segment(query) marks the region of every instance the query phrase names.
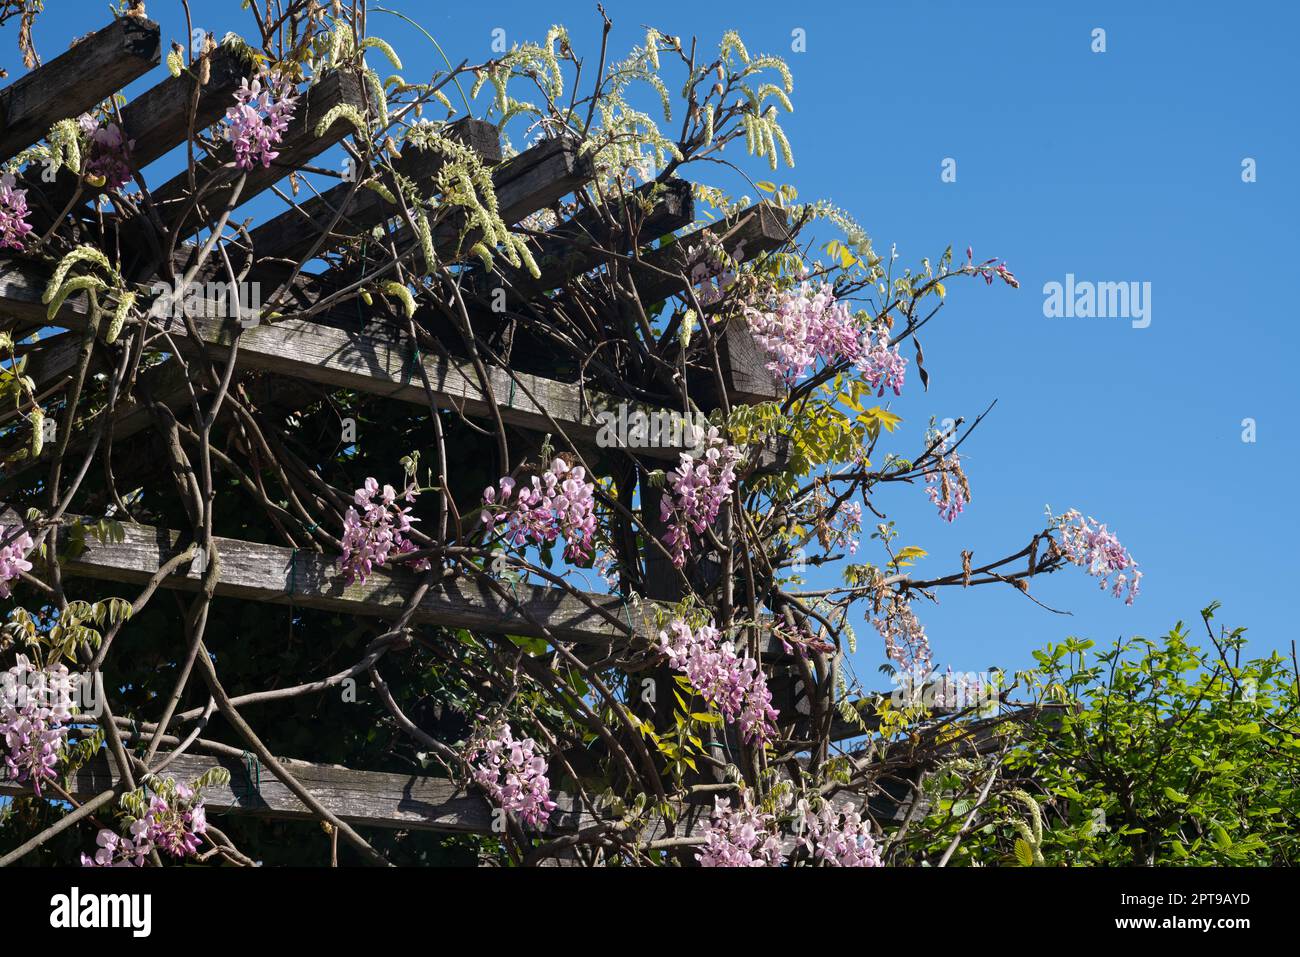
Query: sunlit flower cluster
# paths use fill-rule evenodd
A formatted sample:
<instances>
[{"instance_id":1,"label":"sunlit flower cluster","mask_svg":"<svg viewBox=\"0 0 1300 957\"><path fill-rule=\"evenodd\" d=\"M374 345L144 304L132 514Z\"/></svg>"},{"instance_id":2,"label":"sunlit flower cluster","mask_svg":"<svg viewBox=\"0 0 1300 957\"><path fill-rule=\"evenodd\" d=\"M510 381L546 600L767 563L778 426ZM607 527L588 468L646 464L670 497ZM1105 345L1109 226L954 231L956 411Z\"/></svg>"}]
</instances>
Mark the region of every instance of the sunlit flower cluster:
<instances>
[{"instance_id":1,"label":"sunlit flower cluster","mask_svg":"<svg viewBox=\"0 0 1300 957\"><path fill-rule=\"evenodd\" d=\"M10 582L19 578L21 573L30 571L32 567L26 556L34 546L34 541L26 531L22 531L10 541L0 546L0 598L10 597L11 589ZM0 542L6 542L11 534L11 529L0 524Z\"/></svg>"},{"instance_id":2,"label":"sunlit flower cluster","mask_svg":"<svg viewBox=\"0 0 1300 957\"><path fill-rule=\"evenodd\" d=\"M984 277L986 284L992 284L995 277L1001 279L1008 285L1014 288L1019 288L1019 283L1015 276L1007 269L1005 261L999 263L996 258L990 259L979 264L973 263L973 249L968 246L966 251L967 257L966 272Z\"/></svg>"},{"instance_id":3,"label":"sunlit flower cluster","mask_svg":"<svg viewBox=\"0 0 1300 957\"><path fill-rule=\"evenodd\" d=\"M736 478L736 468L741 459L740 451L723 440L717 428L713 427L708 432L703 453L697 456L682 452L678 467L666 477L667 489L660 501L660 517L668 525L663 540L676 566L681 567L691 546L691 532L700 535L716 520L722 505L731 494Z\"/></svg>"},{"instance_id":4,"label":"sunlit flower cluster","mask_svg":"<svg viewBox=\"0 0 1300 957\"><path fill-rule=\"evenodd\" d=\"M782 851L774 815L754 808L747 791L740 807L734 808L723 798L715 798L715 807L709 820L702 825L701 833L706 842L695 852L702 867L777 867L782 863Z\"/></svg>"},{"instance_id":5,"label":"sunlit flower cluster","mask_svg":"<svg viewBox=\"0 0 1300 957\"><path fill-rule=\"evenodd\" d=\"M515 739L508 724L502 723L493 730L472 740L467 750L467 759L471 767L473 781L484 790L492 801L507 812L516 815L525 825L540 829L548 823L550 812L558 806L551 799L545 758L536 752L536 743L531 738Z\"/></svg>"},{"instance_id":6,"label":"sunlit flower cluster","mask_svg":"<svg viewBox=\"0 0 1300 957\"><path fill-rule=\"evenodd\" d=\"M970 485L962 467L960 453L948 451L950 434L931 430L926 437L927 446L936 442L933 453L939 460L938 464L928 470L925 476L926 493L930 500L937 508L941 518L951 524L970 501Z\"/></svg>"},{"instance_id":7,"label":"sunlit flower cluster","mask_svg":"<svg viewBox=\"0 0 1300 957\"><path fill-rule=\"evenodd\" d=\"M7 173L0 177L0 248L23 249L26 239L32 228L27 221L29 214L25 190L16 188L14 175Z\"/></svg>"},{"instance_id":8,"label":"sunlit flower cluster","mask_svg":"<svg viewBox=\"0 0 1300 957\"><path fill-rule=\"evenodd\" d=\"M745 314L755 340L770 357L766 367L789 385L803 377L820 362L831 364L841 361L856 361L864 354L864 333L860 323L853 315L847 304L837 299L830 284L803 282L778 294L769 309L746 305Z\"/></svg>"},{"instance_id":9,"label":"sunlit flower cluster","mask_svg":"<svg viewBox=\"0 0 1300 957\"><path fill-rule=\"evenodd\" d=\"M827 866L850 867L882 867L881 856L868 824L850 802L845 802L837 809L827 802L822 803L819 810L814 813L807 801L799 801L795 821L796 831L800 836L798 841L810 854L814 861Z\"/></svg>"},{"instance_id":10,"label":"sunlit flower cluster","mask_svg":"<svg viewBox=\"0 0 1300 957\"><path fill-rule=\"evenodd\" d=\"M500 479L497 488L489 486L483 493L482 521L491 533L500 524L504 524L506 541L517 547L533 544L541 546L548 545L562 535L566 541L565 558L580 562L592 555L596 525L594 483L588 481L583 467L570 465L561 458L556 458L541 476L532 476L530 485L520 485L508 476Z\"/></svg>"},{"instance_id":11,"label":"sunlit flower cluster","mask_svg":"<svg viewBox=\"0 0 1300 957\"><path fill-rule=\"evenodd\" d=\"M251 170L258 164L265 168L280 154L273 148L279 144L290 123L297 103L293 84L283 77L264 71L251 81L244 77L235 95L236 103L227 110L225 136L232 143L235 153L236 165L242 170Z\"/></svg>"},{"instance_id":12,"label":"sunlit flower cluster","mask_svg":"<svg viewBox=\"0 0 1300 957\"><path fill-rule=\"evenodd\" d=\"M78 118L78 124L88 141L88 155L84 167L84 173L90 177L103 177L105 189L118 189L131 180L130 152L134 145L134 141L128 141L122 129L116 123L108 122L101 125L95 117L89 114L84 114Z\"/></svg>"},{"instance_id":13,"label":"sunlit flower cluster","mask_svg":"<svg viewBox=\"0 0 1300 957\"><path fill-rule=\"evenodd\" d=\"M96 839L97 848L93 857L82 852L80 860L83 867L143 867L146 859L154 847L148 836L148 823L143 820L136 820L129 825L124 836L106 828L99 829Z\"/></svg>"},{"instance_id":14,"label":"sunlit flower cluster","mask_svg":"<svg viewBox=\"0 0 1300 957\"><path fill-rule=\"evenodd\" d=\"M871 622L884 639L887 656L902 672L928 674L932 668L932 655L925 629L914 613L909 602L895 594L890 594L880 612Z\"/></svg>"},{"instance_id":15,"label":"sunlit flower cluster","mask_svg":"<svg viewBox=\"0 0 1300 957\"><path fill-rule=\"evenodd\" d=\"M197 855L202 836L207 832L206 810L201 797L194 788L167 779L151 794L143 818L126 818L122 835L108 829L100 829L96 839L97 849L93 857L82 853L81 860L82 866L115 867L141 867L152 850L180 860Z\"/></svg>"},{"instance_id":16,"label":"sunlit flower cluster","mask_svg":"<svg viewBox=\"0 0 1300 957\"><path fill-rule=\"evenodd\" d=\"M375 478L367 478L363 487L354 492L354 506L349 506L345 514L340 562L347 584L357 580L364 583L375 567L383 564L392 556L414 551L416 547L406 536L418 519L410 517L411 508L397 505L399 495L391 485L380 486ZM403 502L412 503L419 492L412 484L399 496ZM414 564L417 569L428 568L427 558Z\"/></svg>"},{"instance_id":17,"label":"sunlit flower cluster","mask_svg":"<svg viewBox=\"0 0 1300 957\"><path fill-rule=\"evenodd\" d=\"M668 656L670 666L684 673L697 692L729 722L738 725L745 740L762 744L774 734L777 715L764 674L756 659L738 654L732 642L722 640L720 632L710 624L694 628L681 619L675 619L659 635L660 650Z\"/></svg>"},{"instance_id":18,"label":"sunlit flower cluster","mask_svg":"<svg viewBox=\"0 0 1300 957\"><path fill-rule=\"evenodd\" d=\"M35 794L40 797L43 783L56 779L56 767L66 740L73 702L72 679L64 665L58 664L43 670L36 669L24 655L18 654L15 665L7 670L0 681L0 741L3 745L3 767L5 776L21 784L30 784Z\"/></svg>"},{"instance_id":19,"label":"sunlit flower cluster","mask_svg":"<svg viewBox=\"0 0 1300 957\"><path fill-rule=\"evenodd\" d=\"M1100 586L1103 590L1109 587L1116 598L1124 594L1126 589L1125 603L1131 605L1139 593L1142 574L1133 558L1106 525L1071 509L1054 521L1061 535L1060 549L1069 561L1083 568L1091 575L1101 579Z\"/></svg>"}]
</instances>

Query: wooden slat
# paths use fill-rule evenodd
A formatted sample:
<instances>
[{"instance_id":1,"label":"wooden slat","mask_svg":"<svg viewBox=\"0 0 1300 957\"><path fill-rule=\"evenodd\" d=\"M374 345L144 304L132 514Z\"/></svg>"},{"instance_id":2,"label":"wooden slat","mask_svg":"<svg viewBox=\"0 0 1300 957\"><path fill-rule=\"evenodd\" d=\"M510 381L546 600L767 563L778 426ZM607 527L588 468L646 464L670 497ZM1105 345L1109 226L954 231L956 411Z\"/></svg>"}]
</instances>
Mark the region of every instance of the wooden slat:
<instances>
[{"instance_id":1,"label":"wooden slat","mask_svg":"<svg viewBox=\"0 0 1300 957\"><path fill-rule=\"evenodd\" d=\"M733 223L716 223L695 232L679 237L677 241L662 249L651 251L642 257L642 263L633 265L639 297L646 306L683 292L687 286L677 276L689 275L691 267L687 252L693 247L700 247L706 232L722 239L724 249L731 254L743 246L741 260L750 260L762 253L778 249L790 239L785 215L775 204L764 202L745 210Z\"/></svg>"},{"instance_id":2,"label":"wooden slat","mask_svg":"<svg viewBox=\"0 0 1300 957\"><path fill-rule=\"evenodd\" d=\"M318 138L315 128L332 108L340 104L350 104L359 110L363 109L362 85L358 76L353 72L334 71L324 76L313 86L301 93L293 118L277 150L279 155L268 168L257 164L249 171L238 204L246 203L299 166L340 141L354 129L346 119L338 119ZM207 224L191 213L186 213L189 203L189 181L187 173L182 172L152 192L165 226L171 228L180 224L182 237L190 236ZM196 180L200 185L223 164L233 161L233 149L225 143L215 155L197 163ZM237 176L228 173L224 184L204 193L203 203L209 211L221 210L227 201Z\"/></svg>"},{"instance_id":3,"label":"wooden slat","mask_svg":"<svg viewBox=\"0 0 1300 957\"><path fill-rule=\"evenodd\" d=\"M0 159L8 159L45 136L53 123L85 112L160 62L160 37L158 24L142 18L122 17L79 42L69 50L42 66L24 75L0 92Z\"/></svg>"},{"instance_id":4,"label":"wooden slat","mask_svg":"<svg viewBox=\"0 0 1300 957\"><path fill-rule=\"evenodd\" d=\"M428 402L410 343L373 332L351 332L307 321L287 320L244 329L238 338L238 362L241 369L257 369L290 376L331 387L346 388L420 405ZM617 400L605 394L588 392L585 403L579 386L520 373L516 385L504 369L489 367L489 379L502 419L509 424L534 431L555 433L554 420L576 444L594 444L602 426L596 415L617 408ZM489 416L490 405L470 364L421 354L419 360L433 388L436 405L445 408L459 408L474 416ZM42 325L46 310L39 300L44 287L42 267L13 260L0 263L0 316L31 326ZM224 356L239 328L233 321L199 318L194 322L215 356ZM86 318L84 297L78 296L67 301L54 322L68 328L84 328ZM682 449L666 444L638 451L650 456L676 461ZM655 414L657 409L629 402L629 413Z\"/></svg>"},{"instance_id":5,"label":"wooden slat","mask_svg":"<svg viewBox=\"0 0 1300 957\"><path fill-rule=\"evenodd\" d=\"M475 792L468 792L444 778L356 770L297 761L283 761L284 766L331 812L350 824L459 833L491 833L494 811L486 798ZM230 771L230 783L204 790L204 802L209 813L230 813L278 819L311 819L313 815L268 767L251 768L239 759L185 753L177 757L161 774L187 784L212 768L222 767ZM83 801L119 784L119 776L103 750L71 777L71 795ZM573 830L584 817L571 797L562 794L553 797L560 806L552 814L550 830ZM12 795L30 793L26 787L6 779L0 781L0 794Z\"/></svg>"},{"instance_id":6,"label":"wooden slat","mask_svg":"<svg viewBox=\"0 0 1300 957\"><path fill-rule=\"evenodd\" d=\"M357 236L362 231L398 214L398 210L389 204L374 190L343 183L280 214L253 230L251 234L254 252L259 257L297 259L315 245L321 233L329 227L339 209L343 208L345 217L337 226L338 239ZM467 146L487 165L496 165L501 159L499 131L493 124L471 118L449 125L446 134ZM397 172L424 190L429 190L444 164L444 154L408 145L394 165ZM336 246L339 242L327 240L320 248L324 251ZM389 189L395 188L389 177L383 177Z\"/></svg>"}]
</instances>

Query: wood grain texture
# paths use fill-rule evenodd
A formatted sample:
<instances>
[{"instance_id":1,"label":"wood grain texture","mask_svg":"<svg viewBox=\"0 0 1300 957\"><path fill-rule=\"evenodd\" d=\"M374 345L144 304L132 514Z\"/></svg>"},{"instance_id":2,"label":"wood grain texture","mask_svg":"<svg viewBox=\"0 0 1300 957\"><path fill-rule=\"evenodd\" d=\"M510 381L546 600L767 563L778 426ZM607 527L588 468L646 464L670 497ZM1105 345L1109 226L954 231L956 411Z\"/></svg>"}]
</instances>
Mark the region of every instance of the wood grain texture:
<instances>
[{"instance_id":1,"label":"wood grain texture","mask_svg":"<svg viewBox=\"0 0 1300 957\"><path fill-rule=\"evenodd\" d=\"M52 124L61 119L78 117L160 62L160 38L158 24L142 18L122 17L78 42L68 51L21 77L0 92L0 160L9 158L44 137Z\"/></svg>"}]
</instances>

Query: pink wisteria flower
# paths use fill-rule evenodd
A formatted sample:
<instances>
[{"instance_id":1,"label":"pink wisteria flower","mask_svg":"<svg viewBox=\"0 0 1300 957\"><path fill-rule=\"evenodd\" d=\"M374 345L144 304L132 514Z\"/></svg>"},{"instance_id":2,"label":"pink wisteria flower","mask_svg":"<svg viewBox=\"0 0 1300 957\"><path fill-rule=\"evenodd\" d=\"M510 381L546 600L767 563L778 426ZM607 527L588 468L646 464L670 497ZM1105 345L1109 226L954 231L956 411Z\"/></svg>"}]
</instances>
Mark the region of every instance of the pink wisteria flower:
<instances>
[{"instance_id":1,"label":"pink wisteria flower","mask_svg":"<svg viewBox=\"0 0 1300 957\"><path fill-rule=\"evenodd\" d=\"M659 649L667 655L671 667L684 673L697 692L729 722L738 725L746 742L763 744L775 733L776 711L772 705L772 696L764 674L757 661L747 655L739 656L732 641L723 641L718 630L710 624L694 628L681 619L675 619L659 635Z\"/></svg>"},{"instance_id":2,"label":"pink wisteria flower","mask_svg":"<svg viewBox=\"0 0 1300 957\"><path fill-rule=\"evenodd\" d=\"M900 395L903 388L908 360L902 356L898 346L890 344L889 329L882 324L875 332L873 341L863 349L855 364L870 388L875 389L878 396L883 396L886 387L896 395Z\"/></svg>"},{"instance_id":3,"label":"pink wisteria flower","mask_svg":"<svg viewBox=\"0 0 1300 957\"><path fill-rule=\"evenodd\" d=\"M925 629L913 611L910 604L896 593L891 593L882 608L881 613L872 619L872 623L884 640L887 657L905 674L918 676L921 681L932 671L932 655Z\"/></svg>"},{"instance_id":4,"label":"pink wisteria flower","mask_svg":"<svg viewBox=\"0 0 1300 957\"><path fill-rule=\"evenodd\" d=\"M152 794L145 821L149 841L161 852L178 859L197 854L201 836L206 832L206 811L203 803L194 790L183 784L178 784L168 792Z\"/></svg>"},{"instance_id":5,"label":"pink wisteria flower","mask_svg":"<svg viewBox=\"0 0 1300 957\"><path fill-rule=\"evenodd\" d=\"M558 806L551 800L546 759L536 751L536 744L532 738L515 739L508 724L502 723L494 729L472 739L466 752L474 783L484 790L493 802L509 813L517 815L524 825L539 829L548 824L550 812Z\"/></svg>"},{"instance_id":6,"label":"pink wisteria flower","mask_svg":"<svg viewBox=\"0 0 1300 957\"><path fill-rule=\"evenodd\" d=\"M927 447L934 442L933 454L939 459L939 463L927 471L925 477L926 493L932 503L937 507L940 517L951 524L970 501L971 496L969 482L964 472L959 453L947 451L951 434L930 430L926 436Z\"/></svg>"},{"instance_id":7,"label":"pink wisteria flower","mask_svg":"<svg viewBox=\"0 0 1300 957\"><path fill-rule=\"evenodd\" d=\"M236 103L227 110L225 135L234 147L237 167L249 171L259 164L265 168L280 154L273 148L280 143L291 121L297 102L294 85L286 78L264 70L250 82L246 77L235 94Z\"/></svg>"},{"instance_id":8,"label":"pink wisteria flower","mask_svg":"<svg viewBox=\"0 0 1300 957\"><path fill-rule=\"evenodd\" d=\"M530 485L520 485L508 476L500 478L497 488L489 486L484 490L482 520L490 533L503 523L505 539L514 547L530 545L546 546L563 536L566 541L565 557L571 561L582 561L592 556L596 527L594 482L588 481L584 467L570 465L561 458L556 458L541 476L532 476Z\"/></svg>"},{"instance_id":9,"label":"pink wisteria flower","mask_svg":"<svg viewBox=\"0 0 1300 957\"><path fill-rule=\"evenodd\" d=\"M707 233L699 246L688 246L686 253L690 281L695 291L695 297L701 306L710 306L720 301L736 280L736 265L744 259L745 242L741 241L729 255L720 239L711 233Z\"/></svg>"},{"instance_id":10,"label":"pink wisteria flower","mask_svg":"<svg viewBox=\"0 0 1300 957\"><path fill-rule=\"evenodd\" d=\"M881 855L867 823L853 805L847 801L837 808L825 801L817 812L812 811L807 801L800 801L795 820L800 837L798 842L809 852L815 862L820 862L827 866L848 867L882 867Z\"/></svg>"},{"instance_id":11,"label":"pink wisteria flower","mask_svg":"<svg viewBox=\"0 0 1300 957\"><path fill-rule=\"evenodd\" d=\"M1088 574L1100 579L1100 587L1104 590L1109 587L1116 598L1124 594L1127 587L1125 603L1131 605L1139 593L1142 574L1137 563L1106 525L1071 509L1054 521L1061 537L1060 548L1067 560L1085 569Z\"/></svg>"},{"instance_id":12,"label":"pink wisteria flower","mask_svg":"<svg viewBox=\"0 0 1300 957\"><path fill-rule=\"evenodd\" d=\"M43 783L57 778L56 768L67 737L67 724L70 720L73 701L72 679L64 665L58 664L44 670L36 669L24 655L18 654L15 665L0 677L0 741L3 745L3 768L6 777L21 784L29 782L36 796L41 796Z\"/></svg>"},{"instance_id":13,"label":"pink wisteria flower","mask_svg":"<svg viewBox=\"0 0 1300 957\"><path fill-rule=\"evenodd\" d=\"M714 809L709 820L702 825L701 832L706 841L695 853L702 867L776 867L781 865L783 857L775 816L754 807L747 790L739 807L732 807L723 797L716 798Z\"/></svg>"},{"instance_id":14,"label":"pink wisteria flower","mask_svg":"<svg viewBox=\"0 0 1300 957\"><path fill-rule=\"evenodd\" d=\"M0 545L0 598L9 598L11 591L10 582L19 578L20 574L31 570L32 564L25 558L34 546L34 541L26 531L22 532L6 544ZM11 529L0 524L0 542L5 542L11 534Z\"/></svg>"},{"instance_id":15,"label":"pink wisteria flower","mask_svg":"<svg viewBox=\"0 0 1300 957\"><path fill-rule=\"evenodd\" d=\"M777 294L769 309L746 306L745 316L756 341L770 357L766 367L790 385L808 373L820 362L831 364L841 361L856 361L864 355L864 331L846 303L838 301L830 284L803 282Z\"/></svg>"},{"instance_id":16,"label":"pink wisteria flower","mask_svg":"<svg viewBox=\"0 0 1300 957\"><path fill-rule=\"evenodd\" d=\"M92 177L103 177L105 189L118 189L130 181L132 174L130 155L135 140L128 140L120 127L112 121L102 124L91 114L83 114L78 119L79 126L89 142L88 155L84 167L85 174Z\"/></svg>"},{"instance_id":17,"label":"pink wisteria flower","mask_svg":"<svg viewBox=\"0 0 1300 957\"><path fill-rule=\"evenodd\" d=\"M691 549L691 532L700 535L715 522L722 505L731 494L736 478L736 469L742 457L739 449L726 443L716 427L711 427L706 437L703 454L695 456L685 452L681 453L678 467L666 476L666 490L660 501L660 517L667 525L664 542L677 568L685 564L686 554Z\"/></svg>"},{"instance_id":18,"label":"pink wisteria flower","mask_svg":"<svg viewBox=\"0 0 1300 957\"><path fill-rule=\"evenodd\" d=\"M375 567L384 564L391 557L414 551L416 546L405 536L418 520L410 516L411 508L398 505L399 495L391 485L380 487L376 479L370 477L354 494L354 506L350 506L345 513L340 563L343 567L345 583L351 584L355 579L364 583ZM415 501L418 491L412 484L399 497L408 503ZM414 569L424 570L430 567L426 558L413 563Z\"/></svg>"},{"instance_id":19,"label":"pink wisteria flower","mask_svg":"<svg viewBox=\"0 0 1300 957\"><path fill-rule=\"evenodd\" d=\"M0 177L0 248L24 249L26 238L33 228L26 221L29 215L25 189L16 189L14 176L7 173Z\"/></svg>"},{"instance_id":20,"label":"pink wisteria flower","mask_svg":"<svg viewBox=\"0 0 1300 957\"><path fill-rule=\"evenodd\" d=\"M148 836L148 824L142 820L137 820L130 825L126 837L106 828L100 829L96 838L97 849L92 857L83 853L79 856L83 867L143 867L146 859L153 848Z\"/></svg>"}]
</instances>

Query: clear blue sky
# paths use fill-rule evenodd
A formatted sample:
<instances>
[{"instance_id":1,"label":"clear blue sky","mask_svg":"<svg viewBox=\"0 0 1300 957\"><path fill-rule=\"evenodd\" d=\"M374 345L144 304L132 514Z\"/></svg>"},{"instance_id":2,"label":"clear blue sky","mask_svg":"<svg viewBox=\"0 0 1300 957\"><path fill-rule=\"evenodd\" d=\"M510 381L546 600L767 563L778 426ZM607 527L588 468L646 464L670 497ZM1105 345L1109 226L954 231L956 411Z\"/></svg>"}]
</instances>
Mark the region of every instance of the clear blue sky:
<instances>
[{"instance_id":1,"label":"clear blue sky","mask_svg":"<svg viewBox=\"0 0 1300 957\"><path fill-rule=\"evenodd\" d=\"M877 503L899 522L905 542L929 549L922 573L955 570L962 547L974 547L977 561L1017 550L1040 525L1044 505L1077 508L1110 524L1146 571L1143 594L1132 608L1098 591L1093 580L1071 568L1033 585L1036 596L1074 616L1053 616L1006 588L943 593L940 607L918 606L941 667L1025 666L1031 649L1074 633L1106 642L1122 634L1158 634L1215 599L1224 601L1221 621L1249 626L1255 649L1285 648L1295 635L1287 595L1297 571L1295 512L1285 485L1299 463L1293 366L1300 354L1294 307L1286 297L1297 230L1297 4L983 2L717 4L607 0L615 56L641 40L645 22L713 47L725 28L739 28L750 50L786 54L795 74L794 114L785 121L798 165L774 178L797 185L803 200L825 195L860 218L884 254L896 242L903 264L973 244L977 258L1003 257L1023 283L1018 292L972 280L949 285L948 305L924 337L932 388L923 394L914 375L894 409L904 416L902 453L914 451L928 417L973 416L996 398L999 405L966 447L974 502L951 528L938 519L920 488L898 488ZM454 61L487 59L493 28L504 28L509 42L542 38L551 21L563 22L594 66L600 25L594 3L493 3L444 5L388 0L434 33ZM1043 316L1043 285L1071 273L1081 280L1151 282L1152 325L1136 330L1124 319L1048 319ZM50 0L36 38L47 58L105 19L99 3ZM395 19L373 12L370 29L398 46L412 80L436 65L428 42ZM250 23L234 0L196 0L195 23L220 34ZM155 0L148 7L168 38L185 40L179 2ZM867 681L883 655L870 627L859 621L858 673ZM10 30L0 60L21 73ZM807 53L789 52L793 29L806 30ZM1257 160L1258 182L1241 182L1244 157ZM940 182L945 157L957 160L957 182ZM1107 52L1093 54L1091 31L1105 28ZM1240 440L1245 417L1257 422L1257 442ZM162 67L128 92L161 80Z\"/></svg>"}]
</instances>

